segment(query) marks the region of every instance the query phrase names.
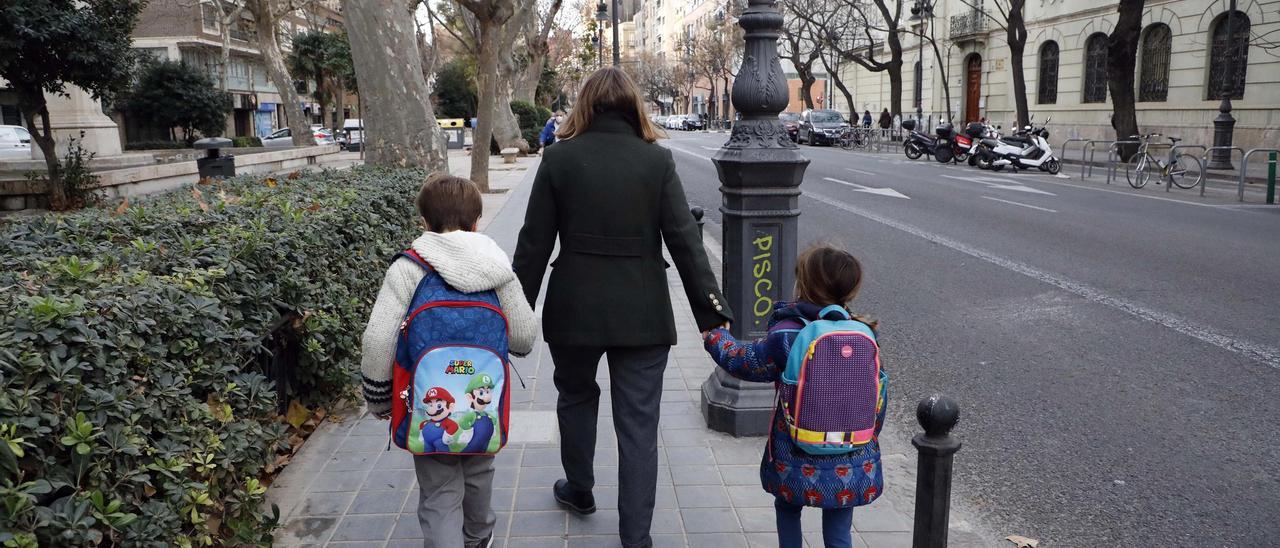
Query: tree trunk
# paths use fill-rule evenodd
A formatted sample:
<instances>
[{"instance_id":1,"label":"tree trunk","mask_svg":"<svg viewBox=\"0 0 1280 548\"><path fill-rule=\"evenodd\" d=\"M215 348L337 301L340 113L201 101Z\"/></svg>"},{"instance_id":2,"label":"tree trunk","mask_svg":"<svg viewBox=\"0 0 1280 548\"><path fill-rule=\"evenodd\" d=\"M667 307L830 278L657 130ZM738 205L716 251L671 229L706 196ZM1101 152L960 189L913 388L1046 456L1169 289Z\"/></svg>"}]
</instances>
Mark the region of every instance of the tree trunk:
<instances>
[{"instance_id":1,"label":"tree trunk","mask_svg":"<svg viewBox=\"0 0 1280 548\"><path fill-rule=\"evenodd\" d=\"M1112 124L1115 131L1117 141L1128 140L1131 136L1139 133L1135 110L1134 71L1136 63L1136 54L1141 28L1141 21L1144 8L1144 0L1120 0L1118 9L1119 15L1116 25L1108 39L1108 55L1107 62L1108 84L1113 106ZM1121 158L1126 159L1136 151L1136 145L1120 145Z\"/></svg>"},{"instance_id":2,"label":"tree trunk","mask_svg":"<svg viewBox=\"0 0 1280 548\"><path fill-rule=\"evenodd\" d=\"M387 52L416 52L416 30L411 11L402 0L343 0L343 8L359 85L358 100L358 114L365 128L362 152L368 164L395 167L416 166L435 171L448 171L444 134L436 122L427 84L422 75L420 55L388 55Z\"/></svg>"},{"instance_id":3,"label":"tree trunk","mask_svg":"<svg viewBox=\"0 0 1280 548\"><path fill-rule=\"evenodd\" d=\"M50 204L53 209L60 209L66 205L66 195L62 180L61 164L56 152L56 142L51 130L47 105L42 90L38 87L26 88L21 86L17 90L19 98L19 104L33 140L40 148L46 164ZM35 120L37 113L41 118L41 124L37 127Z\"/></svg>"},{"instance_id":4,"label":"tree trunk","mask_svg":"<svg viewBox=\"0 0 1280 548\"><path fill-rule=\"evenodd\" d=\"M800 93L802 101L806 109L811 109L815 108L812 93L812 89L816 82L816 77L813 76L810 70L797 67L801 81L801 86Z\"/></svg>"},{"instance_id":5,"label":"tree trunk","mask_svg":"<svg viewBox=\"0 0 1280 548\"><path fill-rule=\"evenodd\" d=\"M336 86L336 94L335 98L336 104L336 114L337 120L335 125L335 129L339 130L344 126L346 118L345 113L345 93L346 91L341 84Z\"/></svg>"},{"instance_id":6,"label":"tree trunk","mask_svg":"<svg viewBox=\"0 0 1280 548\"><path fill-rule=\"evenodd\" d=\"M528 64L513 78L514 100L524 101L535 104L537 99L537 90L547 58L546 52L536 47L530 47L528 53Z\"/></svg>"},{"instance_id":7,"label":"tree trunk","mask_svg":"<svg viewBox=\"0 0 1280 548\"><path fill-rule=\"evenodd\" d=\"M901 117L902 111L901 107L902 99L902 78L901 69L903 64L902 59L902 47L897 32L889 32L887 41L890 51L890 59L887 64L887 69L890 79L890 110L892 115Z\"/></svg>"},{"instance_id":8,"label":"tree trunk","mask_svg":"<svg viewBox=\"0 0 1280 548\"><path fill-rule=\"evenodd\" d=\"M509 53L504 51L496 51L498 69L495 80L494 88L493 119L493 138L496 139L500 148L518 148L522 154L528 154L530 147L529 143L522 137L519 122L510 106L513 92L512 86L516 71L513 59ZM497 43L494 48L506 48L502 43Z\"/></svg>"},{"instance_id":9,"label":"tree trunk","mask_svg":"<svg viewBox=\"0 0 1280 548\"><path fill-rule=\"evenodd\" d=\"M1023 6L1026 0L1011 0L1007 17L1007 40L1010 50L1010 57L1013 80L1016 115L1019 127L1023 127L1029 124L1028 100L1027 96L1025 75L1023 67L1023 58L1027 37L1023 12Z\"/></svg>"},{"instance_id":10,"label":"tree trunk","mask_svg":"<svg viewBox=\"0 0 1280 548\"><path fill-rule=\"evenodd\" d=\"M276 25L277 21L271 14L271 0L250 0L249 7L255 18L259 51L270 78L284 101L283 109L291 132L293 146L314 146L316 143L301 105L301 100L290 76L279 44Z\"/></svg>"},{"instance_id":11,"label":"tree trunk","mask_svg":"<svg viewBox=\"0 0 1280 548\"><path fill-rule=\"evenodd\" d=\"M500 45L496 43L495 36L498 32L497 25L487 20L480 20L479 25L479 54L477 76L479 93L476 125L473 129L473 143L471 153L471 178L480 188L482 192L488 192L490 188L488 183L489 145L494 135L494 119L497 113L496 106L497 83L499 79L497 74L499 50Z\"/></svg>"},{"instance_id":12,"label":"tree trunk","mask_svg":"<svg viewBox=\"0 0 1280 548\"><path fill-rule=\"evenodd\" d=\"M222 21L221 30L221 40L219 64L220 68L219 75L220 90L225 91L229 90L229 80L230 46L231 37L230 34L230 25L227 18Z\"/></svg>"},{"instance_id":13,"label":"tree trunk","mask_svg":"<svg viewBox=\"0 0 1280 548\"><path fill-rule=\"evenodd\" d=\"M852 92L848 89L839 73L839 70L834 70L828 62L827 58L824 54L821 58L823 66L831 80L844 97L848 108L848 119L853 125L859 118L854 107ZM832 53L836 56L840 53ZM828 106L833 108L833 105Z\"/></svg>"}]
</instances>

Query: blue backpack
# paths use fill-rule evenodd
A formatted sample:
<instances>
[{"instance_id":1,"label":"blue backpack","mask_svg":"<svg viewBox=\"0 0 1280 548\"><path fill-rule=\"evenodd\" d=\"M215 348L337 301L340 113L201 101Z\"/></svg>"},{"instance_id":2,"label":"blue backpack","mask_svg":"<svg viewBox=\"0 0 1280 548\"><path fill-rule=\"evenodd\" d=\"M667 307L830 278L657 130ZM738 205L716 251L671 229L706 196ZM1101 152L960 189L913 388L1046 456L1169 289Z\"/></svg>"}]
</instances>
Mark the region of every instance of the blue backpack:
<instances>
[{"instance_id":1,"label":"blue backpack","mask_svg":"<svg viewBox=\"0 0 1280 548\"><path fill-rule=\"evenodd\" d=\"M782 375L779 396L788 433L797 446L809 454L830 455L849 453L874 440L877 414L884 404L885 396L884 374L881 368L875 335L869 326L852 318L842 306L832 305L822 309L815 321L805 320L790 348L786 367Z\"/></svg>"},{"instance_id":2,"label":"blue backpack","mask_svg":"<svg viewBox=\"0 0 1280 548\"><path fill-rule=\"evenodd\" d=\"M494 455L507 443L509 429L508 340L507 321L494 290L468 294L455 290L411 248L395 256L409 258L426 271L416 289L399 331L392 382L391 440L399 447L415 454Z\"/></svg>"}]
</instances>

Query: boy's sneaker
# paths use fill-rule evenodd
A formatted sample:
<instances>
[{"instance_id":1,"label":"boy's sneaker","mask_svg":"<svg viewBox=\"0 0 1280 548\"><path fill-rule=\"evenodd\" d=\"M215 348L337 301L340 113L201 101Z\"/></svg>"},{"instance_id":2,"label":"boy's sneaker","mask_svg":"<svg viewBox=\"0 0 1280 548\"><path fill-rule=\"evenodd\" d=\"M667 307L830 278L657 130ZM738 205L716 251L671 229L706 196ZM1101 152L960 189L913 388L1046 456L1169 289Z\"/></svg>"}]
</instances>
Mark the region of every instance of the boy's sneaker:
<instances>
[{"instance_id":1,"label":"boy's sneaker","mask_svg":"<svg viewBox=\"0 0 1280 548\"><path fill-rule=\"evenodd\" d=\"M577 491L569 487L567 480L561 479L556 481L553 490L556 502L581 515L587 515L595 512L596 508L593 494L589 491Z\"/></svg>"}]
</instances>

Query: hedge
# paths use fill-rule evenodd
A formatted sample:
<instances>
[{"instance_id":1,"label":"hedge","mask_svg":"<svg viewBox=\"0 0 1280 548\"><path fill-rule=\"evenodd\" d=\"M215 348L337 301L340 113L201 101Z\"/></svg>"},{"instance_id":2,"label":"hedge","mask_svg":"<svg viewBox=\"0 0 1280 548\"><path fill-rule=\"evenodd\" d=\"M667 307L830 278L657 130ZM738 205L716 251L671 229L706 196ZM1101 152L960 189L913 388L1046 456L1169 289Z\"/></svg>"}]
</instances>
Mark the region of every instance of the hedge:
<instances>
[{"instance_id":1,"label":"hedge","mask_svg":"<svg viewBox=\"0 0 1280 548\"><path fill-rule=\"evenodd\" d=\"M233 146L238 148L255 147L261 147L263 146L261 138L254 136L250 136L246 137L232 137Z\"/></svg>"},{"instance_id":2,"label":"hedge","mask_svg":"<svg viewBox=\"0 0 1280 548\"><path fill-rule=\"evenodd\" d=\"M319 407L354 393L361 329L391 256L417 235L412 197L425 174L420 171L363 168L283 179L239 178L222 184L200 185L153 198L72 213L0 222L0 440L0 543L10 546L268 545L277 520L275 509L262 509L268 475L300 439L278 415L275 390L258 366L267 350L263 340L281 324L298 333L301 404Z\"/></svg>"}]
</instances>

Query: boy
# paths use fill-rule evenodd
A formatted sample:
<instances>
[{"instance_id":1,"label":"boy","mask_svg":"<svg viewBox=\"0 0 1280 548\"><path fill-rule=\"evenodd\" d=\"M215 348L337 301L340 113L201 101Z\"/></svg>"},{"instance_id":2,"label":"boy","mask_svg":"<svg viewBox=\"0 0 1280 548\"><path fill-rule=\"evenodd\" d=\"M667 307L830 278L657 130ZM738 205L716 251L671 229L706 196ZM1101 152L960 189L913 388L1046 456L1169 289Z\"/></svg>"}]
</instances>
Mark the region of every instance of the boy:
<instances>
[{"instance_id":1,"label":"boy","mask_svg":"<svg viewBox=\"0 0 1280 548\"><path fill-rule=\"evenodd\" d=\"M517 356L530 353L537 332L536 320L504 251L491 239L475 231L483 208L479 190L471 181L445 174L430 175L415 201L426 230L411 246L453 289L468 293L494 290L508 322L509 350ZM492 456L414 455L414 463L420 494L418 515L427 548L489 547L496 518L490 503L494 470ZM410 259L401 256L388 269L363 336L362 374L364 395L370 413L384 419L390 418L392 370L400 325L425 271ZM438 414L430 428L441 437L432 441L438 448L462 442L472 430L463 430L449 417L453 410L453 397L440 387L433 399L429 389L424 402Z\"/></svg>"}]
</instances>

